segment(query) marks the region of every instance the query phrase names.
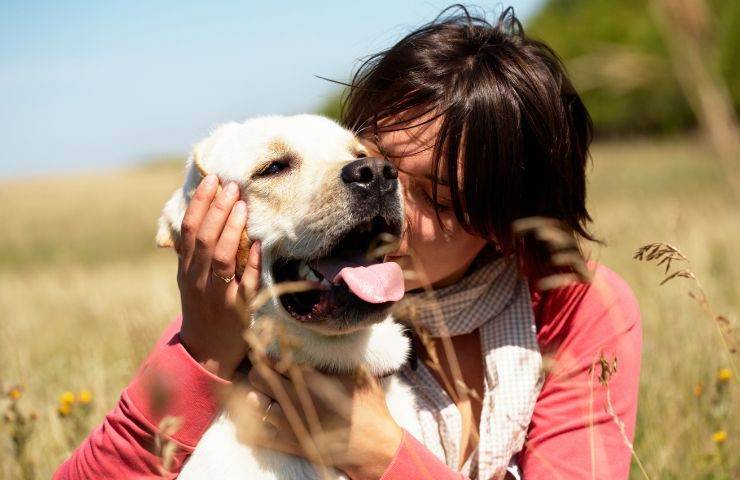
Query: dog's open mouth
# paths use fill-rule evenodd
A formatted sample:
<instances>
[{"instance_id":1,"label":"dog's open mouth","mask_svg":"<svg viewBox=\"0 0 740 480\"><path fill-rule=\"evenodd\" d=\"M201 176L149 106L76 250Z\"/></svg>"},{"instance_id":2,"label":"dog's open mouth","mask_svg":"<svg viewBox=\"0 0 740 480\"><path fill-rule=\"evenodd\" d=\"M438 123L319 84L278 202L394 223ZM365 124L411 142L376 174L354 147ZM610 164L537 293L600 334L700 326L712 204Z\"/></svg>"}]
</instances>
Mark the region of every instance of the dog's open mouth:
<instances>
[{"instance_id":1,"label":"dog's open mouth","mask_svg":"<svg viewBox=\"0 0 740 480\"><path fill-rule=\"evenodd\" d=\"M299 321L306 322L316 320L335 313L340 308L353 304L354 308L363 307L369 309L387 306L389 302L394 302L400 300L404 292L403 274L399 266L392 262L382 263L383 245L400 234L400 224L389 224L383 217L377 216L370 220L360 223L337 242L326 256L309 259L278 259L273 265L273 275L276 283L303 280L315 283L316 289L302 292L288 293L280 296L280 300L286 311Z\"/></svg>"}]
</instances>

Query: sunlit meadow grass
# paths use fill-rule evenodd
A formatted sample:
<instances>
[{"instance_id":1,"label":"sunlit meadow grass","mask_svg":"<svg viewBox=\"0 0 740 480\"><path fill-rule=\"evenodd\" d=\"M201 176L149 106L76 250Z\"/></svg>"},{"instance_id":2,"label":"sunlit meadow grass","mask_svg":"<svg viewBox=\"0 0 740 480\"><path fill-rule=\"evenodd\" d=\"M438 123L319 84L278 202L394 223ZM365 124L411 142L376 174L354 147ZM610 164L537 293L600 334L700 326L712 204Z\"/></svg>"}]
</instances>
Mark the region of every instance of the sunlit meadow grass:
<instances>
[{"instance_id":1,"label":"sunlit meadow grass","mask_svg":"<svg viewBox=\"0 0 740 480\"><path fill-rule=\"evenodd\" d=\"M0 348L0 381L4 397L0 401L0 414L12 407L28 418L30 432L20 459L12 437L14 418L0 424L0 478L19 479L32 468L35 478L47 478L83 436L111 408L161 330L178 313L179 301L175 279L176 266L173 252L156 250L153 244L155 221L165 200L182 179L182 164L167 164L106 173L0 183ZM735 250L740 236L740 210L732 204L721 175L704 148L692 139L599 143L594 148L590 187L590 201L597 235L607 241L609 246L594 248L591 255L620 273L631 285L639 299L644 321L644 347L639 416L635 450L651 478L740 478L739 447L740 425L738 384L730 370L717 329L687 293L695 288L689 279L677 278L661 287L662 269L631 259L637 247L660 240L678 246L688 258L714 309L736 321L740 310L740 258ZM64 414L65 399L74 398ZM633 468L633 478L641 478L640 470Z\"/></svg>"}]
</instances>

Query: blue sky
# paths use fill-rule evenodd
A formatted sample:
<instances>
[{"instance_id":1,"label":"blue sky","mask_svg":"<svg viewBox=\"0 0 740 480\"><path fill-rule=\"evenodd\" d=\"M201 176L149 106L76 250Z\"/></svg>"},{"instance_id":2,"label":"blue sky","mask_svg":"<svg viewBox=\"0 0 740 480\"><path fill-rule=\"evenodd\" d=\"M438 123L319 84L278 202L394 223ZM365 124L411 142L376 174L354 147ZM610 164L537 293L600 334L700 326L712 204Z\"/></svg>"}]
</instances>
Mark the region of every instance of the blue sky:
<instances>
[{"instance_id":1,"label":"blue sky","mask_svg":"<svg viewBox=\"0 0 740 480\"><path fill-rule=\"evenodd\" d=\"M184 153L217 123L268 113L293 113L316 110L337 88L313 75L346 80L358 59L390 45L410 29L431 19L451 1L294 1L272 2L200 1L23 1L3 0L0 9L0 178L96 169L137 162L162 155ZM519 15L526 20L541 4L542 0L510 0ZM499 13L503 4L496 2L477 2L490 12Z\"/></svg>"}]
</instances>

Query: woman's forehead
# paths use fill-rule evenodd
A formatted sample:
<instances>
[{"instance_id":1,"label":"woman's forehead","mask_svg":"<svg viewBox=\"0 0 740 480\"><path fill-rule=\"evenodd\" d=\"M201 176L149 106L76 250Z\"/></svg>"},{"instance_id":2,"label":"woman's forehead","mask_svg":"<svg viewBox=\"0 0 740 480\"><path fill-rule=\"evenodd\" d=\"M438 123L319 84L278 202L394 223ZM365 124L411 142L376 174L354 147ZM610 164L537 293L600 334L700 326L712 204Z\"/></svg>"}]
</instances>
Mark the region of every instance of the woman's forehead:
<instances>
[{"instance_id":1,"label":"woman's forehead","mask_svg":"<svg viewBox=\"0 0 740 480\"><path fill-rule=\"evenodd\" d=\"M378 133L377 139L363 139L363 143L374 152L385 155L407 173L422 177L431 177L433 168L433 154L441 121L441 116L431 121L418 125L425 120L419 118L416 125L406 128Z\"/></svg>"}]
</instances>

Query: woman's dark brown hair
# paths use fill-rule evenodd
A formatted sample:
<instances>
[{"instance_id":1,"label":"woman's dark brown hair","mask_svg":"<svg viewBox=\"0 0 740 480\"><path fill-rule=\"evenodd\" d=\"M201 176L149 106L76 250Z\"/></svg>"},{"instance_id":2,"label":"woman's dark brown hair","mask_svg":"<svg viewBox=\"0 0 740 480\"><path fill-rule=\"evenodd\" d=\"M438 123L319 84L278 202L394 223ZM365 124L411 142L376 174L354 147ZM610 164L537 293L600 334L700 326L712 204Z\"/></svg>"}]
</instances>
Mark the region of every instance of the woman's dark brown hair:
<instances>
[{"instance_id":1,"label":"woman's dark brown hair","mask_svg":"<svg viewBox=\"0 0 740 480\"><path fill-rule=\"evenodd\" d=\"M504 253L516 253L526 274L537 278L547 273L548 253L539 242L517 240L511 225L517 219L536 216L558 219L572 236L594 240L585 225L591 220L585 204L586 190L585 170L592 133L592 125L587 110L569 80L557 55L544 43L528 38L511 8L505 10L494 24L472 14L463 5L453 5L432 22L413 31L389 49L372 56L362 64L354 76L342 109L343 124L371 139L385 132L413 127L440 118L439 139L433 147L433 172L436 179L447 178L451 189L455 215L467 230L495 242ZM434 182L433 193L436 204L438 182Z\"/></svg>"}]
</instances>

